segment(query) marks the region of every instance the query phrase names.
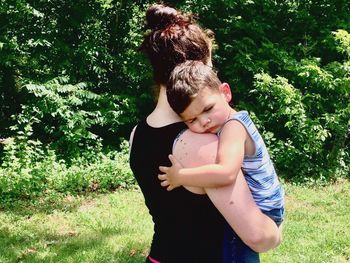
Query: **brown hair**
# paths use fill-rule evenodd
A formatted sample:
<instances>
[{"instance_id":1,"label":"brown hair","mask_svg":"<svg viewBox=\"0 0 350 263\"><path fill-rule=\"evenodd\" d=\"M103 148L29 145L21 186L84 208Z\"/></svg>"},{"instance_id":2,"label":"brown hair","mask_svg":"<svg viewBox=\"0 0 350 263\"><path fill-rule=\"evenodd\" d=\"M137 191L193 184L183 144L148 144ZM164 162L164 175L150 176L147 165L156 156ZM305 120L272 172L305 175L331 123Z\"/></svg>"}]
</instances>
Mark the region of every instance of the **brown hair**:
<instances>
[{"instance_id":1,"label":"brown hair","mask_svg":"<svg viewBox=\"0 0 350 263\"><path fill-rule=\"evenodd\" d=\"M215 91L219 91L220 84L222 84L218 77L216 73L211 67L206 65L200 61L187 61L175 67L170 76L169 80L167 84L167 97L169 104L174 111L178 114L180 114L185 111L197 94L204 88L208 88Z\"/></svg>"},{"instance_id":2,"label":"brown hair","mask_svg":"<svg viewBox=\"0 0 350 263\"><path fill-rule=\"evenodd\" d=\"M162 84L166 85L170 75L175 66L188 60L199 60L206 64L210 58L210 45L213 34L210 30L206 31L198 25L190 14L185 14L171 7L160 4L156 4L149 7L146 13L146 25L150 30L145 36L140 48L148 57L153 68L154 79L157 84Z\"/></svg>"}]
</instances>

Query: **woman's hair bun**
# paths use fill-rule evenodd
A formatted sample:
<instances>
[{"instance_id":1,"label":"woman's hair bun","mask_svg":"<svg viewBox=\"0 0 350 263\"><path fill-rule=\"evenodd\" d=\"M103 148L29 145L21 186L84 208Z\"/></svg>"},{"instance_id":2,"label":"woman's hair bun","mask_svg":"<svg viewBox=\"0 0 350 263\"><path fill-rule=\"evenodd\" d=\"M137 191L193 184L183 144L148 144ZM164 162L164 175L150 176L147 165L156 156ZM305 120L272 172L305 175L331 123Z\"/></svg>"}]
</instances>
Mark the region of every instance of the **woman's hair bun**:
<instances>
[{"instance_id":1,"label":"woman's hair bun","mask_svg":"<svg viewBox=\"0 0 350 263\"><path fill-rule=\"evenodd\" d=\"M164 29L170 25L175 24L180 21L185 19L183 15L178 12L178 11L171 7L160 4L155 4L151 6L147 9L146 16L146 21L147 27L153 30L156 29L154 30Z\"/></svg>"}]
</instances>

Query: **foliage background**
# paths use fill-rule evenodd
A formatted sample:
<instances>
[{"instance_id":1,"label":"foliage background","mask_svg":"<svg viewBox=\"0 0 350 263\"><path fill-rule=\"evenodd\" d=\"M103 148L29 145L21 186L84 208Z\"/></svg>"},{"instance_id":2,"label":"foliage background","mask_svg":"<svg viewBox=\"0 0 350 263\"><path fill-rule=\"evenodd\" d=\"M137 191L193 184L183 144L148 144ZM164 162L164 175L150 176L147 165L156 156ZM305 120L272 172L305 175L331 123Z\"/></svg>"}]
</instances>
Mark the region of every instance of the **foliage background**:
<instances>
[{"instance_id":1,"label":"foliage background","mask_svg":"<svg viewBox=\"0 0 350 263\"><path fill-rule=\"evenodd\" d=\"M0 0L0 192L2 204L18 198L30 198L55 191L65 192L104 191L120 187L132 186L134 182L127 163L127 139L133 125L151 111L153 106L152 72L147 61L137 50L144 32L143 21L146 7L154 1L106 0L38 0ZM273 1L269 0L187 0L165 2L183 10L194 13L203 26L215 32L217 49L214 54L214 63L222 80L230 83L234 96L234 107L249 110L262 132L280 175L287 180L299 183L316 183L325 182L349 175L350 57L350 8L346 0Z\"/></svg>"}]
</instances>

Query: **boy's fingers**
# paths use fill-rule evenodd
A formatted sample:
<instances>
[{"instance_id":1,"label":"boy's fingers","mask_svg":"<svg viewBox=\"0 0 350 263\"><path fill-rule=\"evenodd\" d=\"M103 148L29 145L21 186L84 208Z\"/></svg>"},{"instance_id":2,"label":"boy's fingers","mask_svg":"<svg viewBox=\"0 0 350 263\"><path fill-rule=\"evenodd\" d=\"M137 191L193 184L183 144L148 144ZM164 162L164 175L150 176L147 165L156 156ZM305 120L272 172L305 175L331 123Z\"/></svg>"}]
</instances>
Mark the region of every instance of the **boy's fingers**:
<instances>
[{"instance_id":1,"label":"boy's fingers","mask_svg":"<svg viewBox=\"0 0 350 263\"><path fill-rule=\"evenodd\" d=\"M166 180L166 174L158 174L158 179L161 180Z\"/></svg>"},{"instance_id":2,"label":"boy's fingers","mask_svg":"<svg viewBox=\"0 0 350 263\"><path fill-rule=\"evenodd\" d=\"M167 191L170 191L174 189L174 186L173 188L170 184L167 188Z\"/></svg>"},{"instance_id":3,"label":"boy's fingers","mask_svg":"<svg viewBox=\"0 0 350 263\"><path fill-rule=\"evenodd\" d=\"M168 167L160 166L159 165L159 170L164 173L166 173L168 171Z\"/></svg>"},{"instance_id":4,"label":"boy's fingers","mask_svg":"<svg viewBox=\"0 0 350 263\"><path fill-rule=\"evenodd\" d=\"M169 155L168 157L172 164L173 165L177 163L177 159L172 155Z\"/></svg>"},{"instance_id":5,"label":"boy's fingers","mask_svg":"<svg viewBox=\"0 0 350 263\"><path fill-rule=\"evenodd\" d=\"M165 187L168 186L169 186L169 182L166 180L165 180L161 182L161 186Z\"/></svg>"}]
</instances>

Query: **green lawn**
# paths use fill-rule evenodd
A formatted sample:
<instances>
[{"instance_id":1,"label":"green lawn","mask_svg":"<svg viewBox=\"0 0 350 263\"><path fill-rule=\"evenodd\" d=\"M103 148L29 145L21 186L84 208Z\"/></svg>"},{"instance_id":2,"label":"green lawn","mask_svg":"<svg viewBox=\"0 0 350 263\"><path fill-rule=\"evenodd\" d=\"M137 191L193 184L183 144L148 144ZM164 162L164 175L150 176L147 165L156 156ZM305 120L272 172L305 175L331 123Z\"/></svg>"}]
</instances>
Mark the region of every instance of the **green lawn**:
<instances>
[{"instance_id":1,"label":"green lawn","mask_svg":"<svg viewBox=\"0 0 350 263\"><path fill-rule=\"evenodd\" d=\"M139 191L133 190L127 191L121 190L114 193L87 196L83 197L53 197L42 200L30 205L26 203L17 204L14 208L0 211L0 262L122 262L143 262L149 245L152 232L152 223L143 202L143 198ZM331 186L309 188L297 186L286 185L287 198L286 203L287 213L284 228L284 240L282 245L276 249L261 256L263 262L335 262L350 262L350 182L343 181Z\"/></svg>"},{"instance_id":2,"label":"green lawn","mask_svg":"<svg viewBox=\"0 0 350 263\"><path fill-rule=\"evenodd\" d=\"M350 262L350 181L343 181L333 185L324 187L309 188L298 186L285 185L287 198L286 201L287 214L283 230L284 236L283 242L277 249L262 255L262 262L288 262L292 263L299 262L335 263Z\"/></svg>"}]
</instances>

